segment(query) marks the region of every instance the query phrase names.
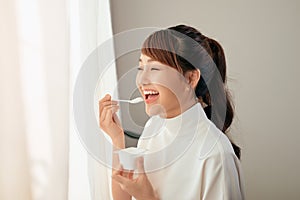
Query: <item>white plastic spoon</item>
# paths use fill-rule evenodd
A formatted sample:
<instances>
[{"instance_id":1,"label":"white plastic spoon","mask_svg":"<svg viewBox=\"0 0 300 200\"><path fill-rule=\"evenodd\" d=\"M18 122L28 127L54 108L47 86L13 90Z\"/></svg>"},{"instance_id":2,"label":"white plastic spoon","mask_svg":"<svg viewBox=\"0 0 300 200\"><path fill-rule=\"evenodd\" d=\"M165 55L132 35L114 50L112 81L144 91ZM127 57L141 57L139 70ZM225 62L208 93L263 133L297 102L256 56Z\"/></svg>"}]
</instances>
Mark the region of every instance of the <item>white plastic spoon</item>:
<instances>
[{"instance_id":1,"label":"white plastic spoon","mask_svg":"<svg viewBox=\"0 0 300 200\"><path fill-rule=\"evenodd\" d=\"M125 102L133 104L139 103L143 101L144 101L142 97L139 97L135 98L131 100L117 100L115 101L121 102Z\"/></svg>"}]
</instances>

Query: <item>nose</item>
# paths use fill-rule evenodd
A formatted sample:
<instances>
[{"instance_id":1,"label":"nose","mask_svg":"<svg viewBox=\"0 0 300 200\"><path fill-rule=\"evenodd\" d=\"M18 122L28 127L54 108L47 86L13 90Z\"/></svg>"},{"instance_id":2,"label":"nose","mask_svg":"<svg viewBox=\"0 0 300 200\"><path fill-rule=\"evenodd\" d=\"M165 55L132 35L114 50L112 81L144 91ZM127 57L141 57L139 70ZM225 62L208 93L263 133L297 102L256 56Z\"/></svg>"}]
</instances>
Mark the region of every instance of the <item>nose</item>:
<instances>
[{"instance_id":1,"label":"nose","mask_svg":"<svg viewBox=\"0 0 300 200\"><path fill-rule=\"evenodd\" d=\"M151 83L150 74L147 70L140 70L142 71L138 71L136 78L136 84L137 86L142 85L146 85L150 83Z\"/></svg>"}]
</instances>

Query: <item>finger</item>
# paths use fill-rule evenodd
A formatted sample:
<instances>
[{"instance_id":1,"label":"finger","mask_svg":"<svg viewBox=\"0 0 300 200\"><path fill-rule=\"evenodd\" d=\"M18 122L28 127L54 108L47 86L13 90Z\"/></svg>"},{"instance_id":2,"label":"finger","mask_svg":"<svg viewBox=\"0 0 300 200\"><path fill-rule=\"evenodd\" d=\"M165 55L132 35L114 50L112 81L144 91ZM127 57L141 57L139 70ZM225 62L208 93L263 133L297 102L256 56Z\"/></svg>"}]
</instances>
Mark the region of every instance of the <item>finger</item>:
<instances>
[{"instance_id":1,"label":"finger","mask_svg":"<svg viewBox=\"0 0 300 200\"><path fill-rule=\"evenodd\" d=\"M111 108L112 114L115 114L119 109L120 108L119 105L112 105Z\"/></svg>"},{"instance_id":2,"label":"finger","mask_svg":"<svg viewBox=\"0 0 300 200\"><path fill-rule=\"evenodd\" d=\"M109 111L106 107L104 108L103 109L100 114L99 112L100 117L99 115L100 121L101 122L107 122L107 118L109 117L108 114Z\"/></svg>"},{"instance_id":3,"label":"finger","mask_svg":"<svg viewBox=\"0 0 300 200\"><path fill-rule=\"evenodd\" d=\"M108 94L106 94L98 103L99 111L101 112L104 106L103 103L111 100L111 96Z\"/></svg>"},{"instance_id":4,"label":"finger","mask_svg":"<svg viewBox=\"0 0 300 200\"><path fill-rule=\"evenodd\" d=\"M132 179L131 180L133 179L134 171L135 170L130 170L128 174L128 179Z\"/></svg>"},{"instance_id":5,"label":"finger","mask_svg":"<svg viewBox=\"0 0 300 200\"><path fill-rule=\"evenodd\" d=\"M127 170L123 170L122 176L126 178L128 178L128 175L129 171Z\"/></svg>"},{"instance_id":6,"label":"finger","mask_svg":"<svg viewBox=\"0 0 300 200\"><path fill-rule=\"evenodd\" d=\"M119 170L121 176L123 176L124 170L123 166L121 164Z\"/></svg>"},{"instance_id":7,"label":"finger","mask_svg":"<svg viewBox=\"0 0 300 200\"><path fill-rule=\"evenodd\" d=\"M118 110L120 106L117 104L110 104L112 105L108 105L102 108L102 112L106 111L105 110L113 109L117 108Z\"/></svg>"},{"instance_id":8,"label":"finger","mask_svg":"<svg viewBox=\"0 0 300 200\"><path fill-rule=\"evenodd\" d=\"M129 179L133 177L133 174L134 170L125 170L121 164L119 164L117 169L115 170L114 170L113 174L116 175L120 175L124 177Z\"/></svg>"},{"instance_id":9,"label":"finger","mask_svg":"<svg viewBox=\"0 0 300 200\"><path fill-rule=\"evenodd\" d=\"M99 105L103 107L111 105L116 105L119 103L117 101L113 101L110 100L103 102L99 104Z\"/></svg>"},{"instance_id":10,"label":"finger","mask_svg":"<svg viewBox=\"0 0 300 200\"><path fill-rule=\"evenodd\" d=\"M113 119L116 124L120 126L121 126L121 123L116 113L113 114Z\"/></svg>"},{"instance_id":11,"label":"finger","mask_svg":"<svg viewBox=\"0 0 300 200\"><path fill-rule=\"evenodd\" d=\"M124 170L122 176L126 178L131 179L133 178L133 174L134 170Z\"/></svg>"},{"instance_id":12,"label":"finger","mask_svg":"<svg viewBox=\"0 0 300 200\"><path fill-rule=\"evenodd\" d=\"M104 122L105 123L109 123L113 121L113 114L117 112L119 108L119 106L112 106L104 108L103 112L103 116L100 116L100 120L101 118Z\"/></svg>"},{"instance_id":13,"label":"finger","mask_svg":"<svg viewBox=\"0 0 300 200\"><path fill-rule=\"evenodd\" d=\"M113 175L112 178L114 180L120 184L125 185L129 184L128 183L128 179L120 175Z\"/></svg>"},{"instance_id":14,"label":"finger","mask_svg":"<svg viewBox=\"0 0 300 200\"><path fill-rule=\"evenodd\" d=\"M111 100L111 96L108 94L107 94L98 102L100 103Z\"/></svg>"},{"instance_id":15,"label":"finger","mask_svg":"<svg viewBox=\"0 0 300 200\"><path fill-rule=\"evenodd\" d=\"M106 104L106 103L111 104L113 103L114 104L118 103L115 101L111 101L111 96L108 94L106 94L98 103L99 109L101 113L102 109ZM112 103L109 103L110 102Z\"/></svg>"},{"instance_id":16,"label":"finger","mask_svg":"<svg viewBox=\"0 0 300 200\"><path fill-rule=\"evenodd\" d=\"M103 120L103 122L102 120L103 124L108 125L109 127L109 125L112 121L112 113L110 109L104 108L103 112L103 116L101 116Z\"/></svg>"},{"instance_id":17,"label":"finger","mask_svg":"<svg viewBox=\"0 0 300 200\"><path fill-rule=\"evenodd\" d=\"M110 105L112 106L108 106L103 109L103 112L111 112L112 115L118 111L119 109L119 105ZM113 119L113 117L109 118L112 119Z\"/></svg>"},{"instance_id":18,"label":"finger","mask_svg":"<svg viewBox=\"0 0 300 200\"><path fill-rule=\"evenodd\" d=\"M100 114L100 120L101 122L106 120L110 121L114 120L113 119L112 115L118 111L119 109L119 105L110 105L112 106L107 106L104 108L103 109L101 113Z\"/></svg>"},{"instance_id":19,"label":"finger","mask_svg":"<svg viewBox=\"0 0 300 200\"><path fill-rule=\"evenodd\" d=\"M137 165L138 173L143 174L145 173L144 166L144 158L143 157L139 157L136 159Z\"/></svg>"},{"instance_id":20,"label":"finger","mask_svg":"<svg viewBox=\"0 0 300 200\"><path fill-rule=\"evenodd\" d=\"M105 107L113 105L118 105L118 102L114 101L111 101L110 100L103 102L99 103L99 113L101 113Z\"/></svg>"},{"instance_id":21,"label":"finger","mask_svg":"<svg viewBox=\"0 0 300 200\"><path fill-rule=\"evenodd\" d=\"M100 101L99 99L99 103L98 101L99 105L105 103L105 102L109 102L118 103L118 101L112 100L110 95L108 94L106 94Z\"/></svg>"},{"instance_id":22,"label":"finger","mask_svg":"<svg viewBox=\"0 0 300 200\"><path fill-rule=\"evenodd\" d=\"M112 174L115 175L122 175L123 171L123 169L122 165L117 165L119 166L114 169Z\"/></svg>"}]
</instances>

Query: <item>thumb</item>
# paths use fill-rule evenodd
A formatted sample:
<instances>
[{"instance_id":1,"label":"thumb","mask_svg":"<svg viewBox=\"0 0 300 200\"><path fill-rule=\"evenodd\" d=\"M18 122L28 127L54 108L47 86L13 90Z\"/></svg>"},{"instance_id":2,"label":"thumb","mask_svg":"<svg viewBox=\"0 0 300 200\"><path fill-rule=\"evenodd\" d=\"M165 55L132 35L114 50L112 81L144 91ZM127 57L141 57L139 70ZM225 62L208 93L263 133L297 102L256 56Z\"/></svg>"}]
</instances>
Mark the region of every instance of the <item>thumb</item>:
<instances>
[{"instance_id":1,"label":"thumb","mask_svg":"<svg viewBox=\"0 0 300 200\"><path fill-rule=\"evenodd\" d=\"M144 163L144 158L143 157L139 157L136 159L137 165L138 173L143 174L145 174Z\"/></svg>"},{"instance_id":2,"label":"thumb","mask_svg":"<svg viewBox=\"0 0 300 200\"><path fill-rule=\"evenodd\" d=\"M111 95L110 94L106 94L105 97L106 100L111 100Z\"/></svg>"}]
</instances>

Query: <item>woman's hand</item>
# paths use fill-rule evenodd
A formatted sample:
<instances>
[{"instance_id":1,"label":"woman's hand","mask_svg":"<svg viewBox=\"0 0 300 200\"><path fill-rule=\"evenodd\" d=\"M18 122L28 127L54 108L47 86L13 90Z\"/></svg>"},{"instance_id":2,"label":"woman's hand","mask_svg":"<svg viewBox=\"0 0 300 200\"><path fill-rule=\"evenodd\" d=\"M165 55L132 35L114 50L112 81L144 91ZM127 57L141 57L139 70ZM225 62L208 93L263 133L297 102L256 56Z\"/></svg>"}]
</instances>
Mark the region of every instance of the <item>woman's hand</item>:
<instances>
[{"instance_id":1,"label":"woman's hand","mask_svg":"<svg viewBox=\"0 0 300 200\"><path fill-rule=\"evenodd\" d=\"M144 170L144 161L142 157L141 157L137 159L138 176L137 178L133 178L133 171L125 172L122 167L118 170L115 171L112 176L113 180L114 180L120 184L121 188L129 194L134 197L138 200L158 200L157 194L155 192Z\"/></svg>"},{"instance_id":2,"label":"woman's hand","mask_svg":"<svg viewBox=\"0 0 300 200\"><path fill-rule=\"evenodd\" d=\"M119 106L116 101L111 101L111 96L107 94L106 96L99 101L99 118L100 128L108 134L112 140L114 144L117 143L123 143L124 139L124 133L119 120L116 114L119 108Z\"/></svg>"}]
</instances>

